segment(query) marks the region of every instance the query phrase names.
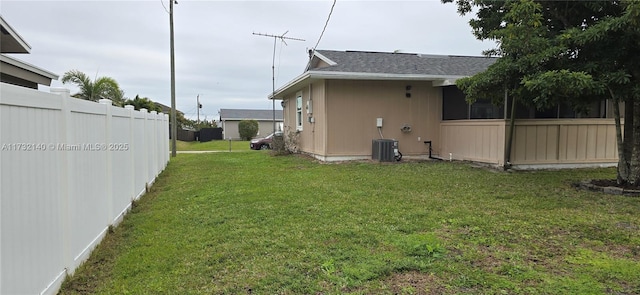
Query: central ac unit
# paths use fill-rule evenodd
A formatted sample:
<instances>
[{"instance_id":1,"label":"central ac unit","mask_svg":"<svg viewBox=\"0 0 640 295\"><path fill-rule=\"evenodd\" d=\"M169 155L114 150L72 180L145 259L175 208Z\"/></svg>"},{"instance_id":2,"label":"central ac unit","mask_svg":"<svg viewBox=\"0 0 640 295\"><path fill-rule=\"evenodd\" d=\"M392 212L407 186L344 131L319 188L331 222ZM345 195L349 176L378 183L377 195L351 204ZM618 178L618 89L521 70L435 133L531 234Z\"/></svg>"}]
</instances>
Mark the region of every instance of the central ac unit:
<instances>
[{"instance_id":1,"label":"central ac unit","mask_svg":"<svg viewBox=\"0 0 640 295\"><path fill-rule=\"evenodd\" d=\"M397 145L397 141L392 139L376 139L372 141L372 159L377 160L381 162L391 162L395 160L395 154L394 149Z\"/></svg>"}]
</instances>

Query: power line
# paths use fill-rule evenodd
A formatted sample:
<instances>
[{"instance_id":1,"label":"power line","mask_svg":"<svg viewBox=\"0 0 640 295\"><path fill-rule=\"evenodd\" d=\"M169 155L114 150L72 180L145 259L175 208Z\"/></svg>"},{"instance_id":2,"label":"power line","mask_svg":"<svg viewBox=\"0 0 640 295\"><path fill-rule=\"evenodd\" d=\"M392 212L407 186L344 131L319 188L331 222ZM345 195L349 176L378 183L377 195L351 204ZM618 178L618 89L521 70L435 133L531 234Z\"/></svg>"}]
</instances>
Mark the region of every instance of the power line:
<instances>
[{"instance_id":1,"label":"power line","mask_svg":"<svg viewBox=\"0 0 640 295\"><path fill-rule=\"evenodd\" d=\"M169 11L164 4L163 0L160 0L161 3L164 9L167 13L171 13Z\"/></svg>"},{"instance_id":2,"label":"power line","mask_svg":"<svg viewBox=\"0 0 640 295\"><path fill-rule=\"evenodd\" d=\"M192 109L189 109L189 111L185 112L182 113L186 116L191 116L196 115L196 109L194 108L190 108Z\"/></svg>"},{"instance_id":3,"label":"power line","mask_svg":"<svg viewBox=\"0 0 640 295\"><path fill-rule=\"evenodd\" d=\"M310 54L313 55L316 51L316 49L320 43L320 40L322 40L322 36L324 36L324 31L327 30L327 26L329 25L329 21L331 18L332 13L333 15L333 8L336 7L336 1L338 0L333 0L333 4L331 6L331 10L329 10L329 15L327 16L327 20L324 24L324 28L323 26L322 31L320 34L320 37L318 37L318 42L316 42L316 45L312 47L313 52ZM307 64L307 69L311 63L311 58L309 58L309 62Z\"/></svg>"},{"instance_id":4,"label":"power line","mask_svg":"<svg viewBox=\"0 0 640 295\"><path fill-rule=\"evenodd\" d=\"M334 0L332 5L328 16L322 31L315 46L313 48L314 52L315 50L319 44L327 27L334 9L337 0Z\"/></svg>"}]
</instances>

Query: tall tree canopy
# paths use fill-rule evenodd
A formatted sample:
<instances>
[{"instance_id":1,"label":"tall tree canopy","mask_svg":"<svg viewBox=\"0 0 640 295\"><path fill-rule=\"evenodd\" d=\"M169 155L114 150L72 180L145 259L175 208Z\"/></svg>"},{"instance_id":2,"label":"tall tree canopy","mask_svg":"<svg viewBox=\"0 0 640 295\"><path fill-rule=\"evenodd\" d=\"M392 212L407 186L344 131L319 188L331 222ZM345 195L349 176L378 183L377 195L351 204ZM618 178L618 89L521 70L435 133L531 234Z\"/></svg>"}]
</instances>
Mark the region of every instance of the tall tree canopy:
<instances>
[{"instance_id":1,"label":"tall tree canopy","mask_svg":"<svg viewBox=\"0 0 640 295\"><path fill-rule=\"evenodd\" d=\"M100 99L109 99L113 101L115 105L122 105L124 98L124 92L120 88L116 80L110 77L97 77L92 81L89 76L82 72L77 70L72 70L65 73L61 79L62 83L70 83L74 84L79 88L79 92L73 95L75 97L92 101L97 101Z\"/></svg>"},{"instance_id":2,"label":"tall tree canopy","mask_svg":"<svg viewBox=\"0 0 640 295\"><path fill-rule=\"evenodd\" d=\"M568 103L578 110L595 100L611 99L614 104L619 159L618 168L618 182L640 185L640 54L640 1L552 1L518 0L495 1L485 0L441 0L445 3L456 1L459 13L463 15L475 12L475 17L470 22L474 35L481 40L494 40L498 47L488 50L484 54L502 57L486 71L472 77L458 80L458 87L472 100L479 98L492 98L495 102L503 101L505 92L522 103L542 109L560 103ZM620 101L625 105L624 137L622 130L619 109Z\"/></svg>"}]
</instances>

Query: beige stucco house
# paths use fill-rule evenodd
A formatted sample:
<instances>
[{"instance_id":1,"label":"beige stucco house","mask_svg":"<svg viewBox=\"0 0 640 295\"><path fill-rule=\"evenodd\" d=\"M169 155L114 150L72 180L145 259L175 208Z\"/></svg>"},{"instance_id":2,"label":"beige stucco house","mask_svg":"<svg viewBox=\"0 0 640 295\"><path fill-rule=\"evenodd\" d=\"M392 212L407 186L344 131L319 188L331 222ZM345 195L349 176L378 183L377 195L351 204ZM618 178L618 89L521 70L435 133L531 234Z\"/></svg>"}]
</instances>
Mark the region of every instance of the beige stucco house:
<instances>
[{"instance_id":1,"label":"beige stucco house","mask_svg":"<svg viewBox=\"0 0 640 295\"><path fill-rule=\"evenodd\" d=\"M223 130L223 138L236 140L240 139L238 124L243 120L257 120L259 127L257 137L265 137L273 132L274 128L274 114L275 116L275 131L282 131L283 125L283 115L282 110L267 110L245 109L220 109L219 113L221 126Z\"/></svg>"},{"instance_id":2,"label":"beige stucco house","mask_svg":"<svg viewBox=\"0 0 640 295\"><path fill-rule=\"evenodd\" d=\"M516 106L516 121L511 153L504 153L509 139L509 113L504 106L496 106L487 101L479 100L472 104L467 103L463 94L455 85L457 79L473 75L484 70L497 59L482 57L373 52L316 50L312 55L305 72L279 89L270 97L282 101L285 133L290 138L295 138L298 150L325 161L372 159L372 140L383 138L398 140L400 150L405 157L428 157L430 153L435 158L476 161L498 166L513 165L518 167L529 168L615 165L617 161L614 124L609 103L594 104L589 114L579 114L563 105L543 112Z\"/></svg>"}]
</instances>

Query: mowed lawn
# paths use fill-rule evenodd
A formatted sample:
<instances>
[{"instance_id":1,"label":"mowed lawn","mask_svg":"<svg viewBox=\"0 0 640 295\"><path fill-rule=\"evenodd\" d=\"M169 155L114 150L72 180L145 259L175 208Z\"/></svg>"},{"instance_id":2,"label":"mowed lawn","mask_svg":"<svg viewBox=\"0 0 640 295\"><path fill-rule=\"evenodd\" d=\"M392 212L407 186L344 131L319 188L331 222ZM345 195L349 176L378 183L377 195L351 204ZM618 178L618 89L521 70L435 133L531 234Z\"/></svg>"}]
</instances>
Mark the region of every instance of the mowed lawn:
<instances>
[{"instance_id":1,"label":"mowed lawn","mask_svg":"<svg viewBox=\"0 0 640 295\"><path fill-rule=\"evenodd\" d=\"M247 151L251 149L249 147L250 143L249 141L242 141L214 140L206 142L192 141L193 142L182 141L176 140L176 151L234 151ZM168 146L171 150L171 141Z\"/></svg>"},{"instance_id":2,"label":"mowed lawn","mask_svg":"<svg viewBox=\"0 0 640 295\"><path fill-rule=\"evenodd\" d=\"M640 294L640 198L607 195L574 189L571 183L586 179L614 178L615 169L587 169L509 173L474 167L467 163L433 161L392 163L364 162L325 164L300 156L271 156L267 150L234 153L180 154L172 160L148 194L136 203L121 225L112 230L86 263L64 283L62 294L432 294Z\"/></svg>"}]
</instances>

